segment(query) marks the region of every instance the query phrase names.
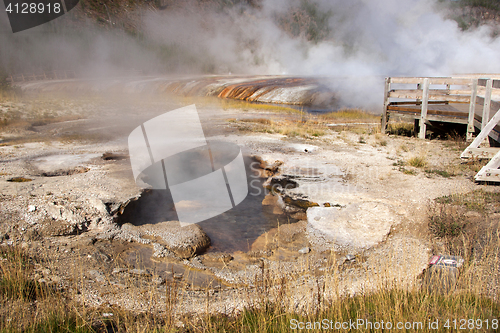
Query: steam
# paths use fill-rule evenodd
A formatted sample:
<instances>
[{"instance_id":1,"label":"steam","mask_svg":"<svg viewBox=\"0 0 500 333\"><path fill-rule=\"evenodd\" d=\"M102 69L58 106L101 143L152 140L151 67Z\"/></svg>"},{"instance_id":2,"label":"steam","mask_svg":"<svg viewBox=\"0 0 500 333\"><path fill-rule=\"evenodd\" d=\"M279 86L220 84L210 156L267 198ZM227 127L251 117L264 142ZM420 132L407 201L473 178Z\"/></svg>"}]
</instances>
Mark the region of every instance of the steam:
<instances>
[{"instance_id":1,"label":"steam","mask_svg":"<svg viewBox=\"0 0 500 333\"><path fill-rule=\"evenodd\" d=\"M330 76L449 75L462 72L491 72L500 70L500 63L495 63L494 56L500 49L500 40L492 38L492 29L486 25L471 31L461 31L457 23L444 17L444 13L437 10L435 1L425 0L389 0L381 1L355 0L347 2L340 0L316 0L302 1L265 0L260 8L248 7L239 7L223 13L189 12L180 10L151 13L144 18L144 28L149 37L158 42L177 45L182 49L191 50L203 58L216 60L218 66L226 67L233 72L300 75L325 75ZM299 12L304 3L315 10L318 16L326 14L326 36L319 41L308 40L301 35L293 36L285 31L278 23L280 17L294 18L292 14ZM318 18L310 14L302 20L312 26Z\"/></svg>"},{"instance_id":2,"label":"steam","mask_svg":"<svg viewBox=\"0 0 500 333\"><path fill-rule=\"evenodd\" d=\"M110 73L133 68L142 69L151 74L180 73L209 74L277 74L322 76L351 79L356 88L350 89L334 80L332 84L335 89L343 87L344 101L353 101L359 92L365 94L360 106L380 104L382 80L386 76L446 76L459 73L485 73L500 72L500 62L495 61L500 51L500 40L493 37L492 27L484 25L472 30L462 31L454 20L446 18L446 8L438 8L438 2L431 0L386 0L380 1L358 0L263 0L256 5L244 1L232 6L208 6L196 1L188 1L181 5L143 14L140 38L115 30L108 31L86 22L85 28L73 28L64 20L13 35L9 33L5 11L0 16L0 65L6 72L20 72L27 68L78 68L83 73Z\"/></svg>"}]
</instances>

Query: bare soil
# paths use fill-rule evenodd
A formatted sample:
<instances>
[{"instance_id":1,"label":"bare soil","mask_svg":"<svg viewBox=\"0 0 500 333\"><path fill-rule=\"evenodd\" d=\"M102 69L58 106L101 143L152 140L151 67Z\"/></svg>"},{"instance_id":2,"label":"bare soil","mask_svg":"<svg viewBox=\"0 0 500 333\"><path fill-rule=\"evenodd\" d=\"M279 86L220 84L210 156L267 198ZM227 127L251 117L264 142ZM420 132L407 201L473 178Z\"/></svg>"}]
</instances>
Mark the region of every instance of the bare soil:
<instances>
[{"instance_id":1,"label":"bare soil","mask_svg":"<svg viewBox=\"0 0 500 333\"><path fill-rule=\"evenodd\" d=\"M465 163L458 158L465 143L453 140L420 140L411 137L381 136L376 125L328 126L308 115L289 113L283 114L260 108L223 107L212 100L196 103L205 132L208 138L237 143L247 156L258 156L260 177L286 176L298 185L283 189L278 196L266 196L262 205L270 208L271 217L300 222L270 228L248 243L246 251L209 251L186 260L166 251L160 256L154 238L129 239L116 217L130 201L139 198L142 190L134 182L128 157L127 137L131 130L155 116L187 104L187 100L154 96L62 96L44 97L27 95L16 101L0 102L3 125L0 130L0 242L2 246L20 246L44 261L36 269L36 279L63 289L74 299L93 306L110 304L136 311L164 312L168 288L175 282L179 296L176 306L178 313L216 312L233 313L259 297L258 283L268 274L278 280L285 275L296 281L290 305L299 308L314 304L314 295L310 291L320 281L336 280L336 294L353 294L376 287L373 276L378 275L383 281L396 280L403 285L409 283L425 269L430 256L446 250L445 244L437 242L428 227L429 204L437 197L467 193L479 189L497 193L499 188L472 182L478 167L477 162ZM357 236L344 247L335 247L335 242L309 219L308 207L348 212L338 217L338 221L370 226L372 243L358 242ZM292 126L305 121L317 131L281 134L270 129L274 126ZM232 234L233 242L246 242L245 237ZM410 159L420 157L423 163L412 167ZM376 223L389 223L386 231L380 231ZM345 123L345 119L332 119L329 123ZM27 180L22 182L9 181L17 176ZM374 123L372 118L355 122ZM347 254L355 255L356 260L348 260Z\"/></svg>"}]
</instances>

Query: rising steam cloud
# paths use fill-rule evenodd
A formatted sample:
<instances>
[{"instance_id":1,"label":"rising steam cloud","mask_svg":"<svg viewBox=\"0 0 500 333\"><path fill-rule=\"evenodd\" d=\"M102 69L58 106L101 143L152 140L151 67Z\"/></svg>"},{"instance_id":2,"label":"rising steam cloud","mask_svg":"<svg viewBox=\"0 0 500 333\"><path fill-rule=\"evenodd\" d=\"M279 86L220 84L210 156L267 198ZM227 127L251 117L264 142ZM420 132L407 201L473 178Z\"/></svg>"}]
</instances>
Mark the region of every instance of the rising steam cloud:
<instances>
[{"instance_id":1,"label":"rising steam cloud","mask_svg":"<svg viewBox=\"0 0 500 333\"><path fill-rule=\"evenodd\" d=\"M49 33L43 34L43 27L14 35L8 33L4 11L0 16L0 26L4 32L0 34L0 63L6 72L18 71L26 67L70 67L77 62L82 73L100 73L132 67L145 70L152 74L158 73L271 74L304 75L365 78L360 81L367 89L374 85L375 91L380 92L380 77L399 75L417 76L448 75L470 72L500 72L500 62L495 61L500 51L500 39L492 37L492 29L488 25L462 32L455 20L447 19L443 3L430 0L386 0L380 1L358 0L262 0L250 4L246 0L232 6L203 6L197 1L189 1L142 15L140 39L117 31L104 31L87 23L84 29L79 28L77 38L63 27L55 28L57 19ZM367 105L377 99L367 96ZM344 91L347 100L350 91Z\"/></svg>"},{"instance_id":2,"label":"rising steam cloud","mask_svg":"<svg viewBox=\"0 0 500 333\"><path fill-rule=\"evenodd\" d=\"M500 49L500 40L492 37L491 27L487 26L468 31L462 31L454 20L444 18L445 12L437 10L435 1L425 0L391 0L379 1L355 0L347 2L340 0L317 0L303 1L265 0L260 8L239 7L223 13L189 12L159 12L148 15L144 20L145 30L152 39L162 43L173 44L197 52L199 56L215 60L220 69L225 68L233 72L303 75L360 76L381 75L448 75L464 72L500 72L500 64L494 60ZM303 35L291 35L279 23L280 18L295 19L303 7L317 13L303 18L303 25L326 30L321 40L309 40ZM317 22L310 22L322 16L326 17L323 27L317 27Z\"/></svg>"}]
</instances>

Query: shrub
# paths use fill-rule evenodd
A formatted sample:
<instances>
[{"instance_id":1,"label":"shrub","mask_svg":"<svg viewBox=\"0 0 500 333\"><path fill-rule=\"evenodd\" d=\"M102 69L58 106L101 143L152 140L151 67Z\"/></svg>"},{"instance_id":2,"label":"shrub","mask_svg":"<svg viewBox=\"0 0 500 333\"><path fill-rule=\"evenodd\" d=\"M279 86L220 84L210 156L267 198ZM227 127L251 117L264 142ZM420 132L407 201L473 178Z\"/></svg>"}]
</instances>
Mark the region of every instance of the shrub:
<instances>
[{"instance_id":1,"label":"shrub","mask_svg":"<svg viewBox=\"0 0 500 333\"><path fill-rule=\"evenodd\" d=\"M453 207L441 204L437 204L430 207L429 228L432 233L436 236L441 238L450 237L455 237L460 235L463 231L467 224L466 217Z\"/></svg>"}]
</instances>

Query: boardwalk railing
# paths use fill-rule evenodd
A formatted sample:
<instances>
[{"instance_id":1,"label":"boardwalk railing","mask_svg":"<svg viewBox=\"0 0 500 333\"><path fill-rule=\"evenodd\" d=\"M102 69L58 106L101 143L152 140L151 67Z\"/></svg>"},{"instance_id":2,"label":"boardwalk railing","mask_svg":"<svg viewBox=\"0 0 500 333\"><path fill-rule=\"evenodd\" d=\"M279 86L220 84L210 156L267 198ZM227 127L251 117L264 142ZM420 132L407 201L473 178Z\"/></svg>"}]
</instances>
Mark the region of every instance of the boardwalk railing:
<instances>
[{"instance_id":1,"label":"boardwalk railing","mask_svg":"<svg viewBox=\"0 0 500 333\"><path fill-rule=\"evenodd\" d=\"M392 77L386 78L385 87L384 109L382 119L382 132L385 132L390 113L413 118L420 129L417 137L424 139L427 127L432 122L442 122L467 124L466 140L471 141L476 127L483 129L490 119L491 109L498 110L500 106L500 77L484 77L480 75L472 75L465 77ZM500 136L500 130L493 130L488 134L498 142ZM482 109L481 114L476 113Z\"/></svg>"}]
</instances>

